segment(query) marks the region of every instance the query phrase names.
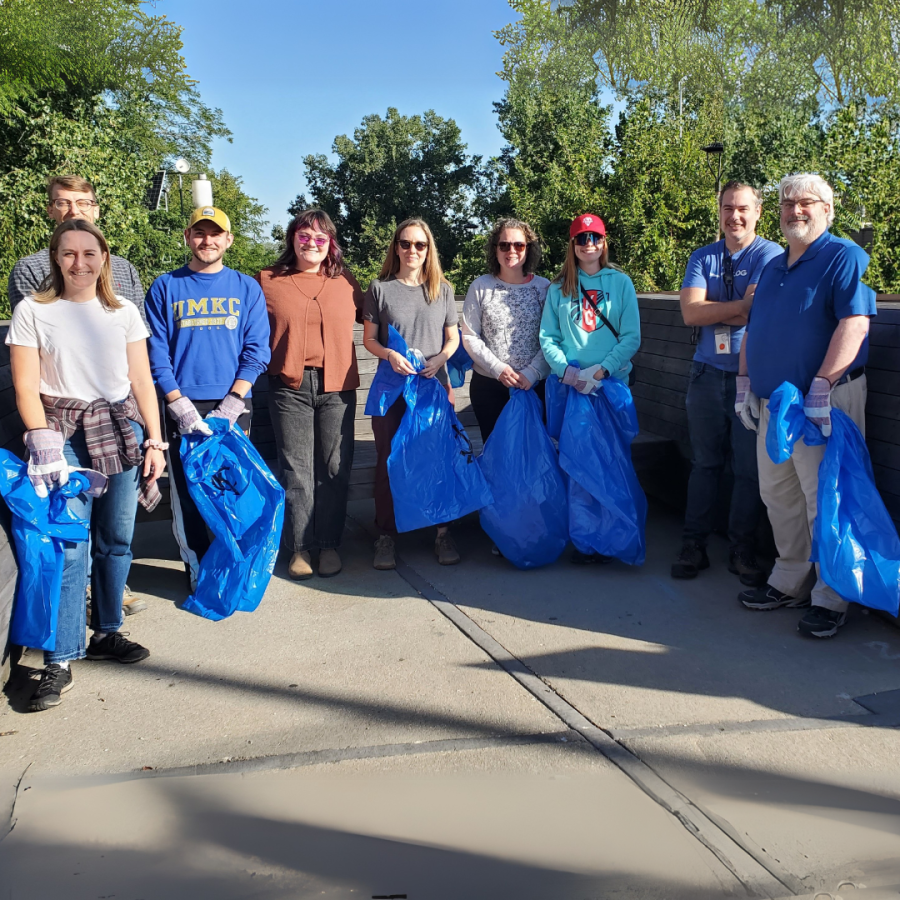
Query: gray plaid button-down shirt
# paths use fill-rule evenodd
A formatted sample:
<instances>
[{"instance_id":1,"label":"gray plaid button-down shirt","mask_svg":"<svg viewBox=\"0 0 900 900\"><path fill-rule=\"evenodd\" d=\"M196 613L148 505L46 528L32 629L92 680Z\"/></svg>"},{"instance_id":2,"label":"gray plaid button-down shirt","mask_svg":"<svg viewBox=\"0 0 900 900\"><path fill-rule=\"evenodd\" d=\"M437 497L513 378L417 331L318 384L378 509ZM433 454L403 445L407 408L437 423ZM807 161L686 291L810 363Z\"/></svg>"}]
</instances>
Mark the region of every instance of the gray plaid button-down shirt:
<instances>
[{"instance_id":1,"label":"gray plaid button-down shirt","mask_svg":"<svg viewBox=\"0 0 900 900\"><path fill-rule=\"evenodd\" d=\"M36 292L43 281L50 274L49 250L45 248L32 255L20 259L13 268L8 281L8 292L12 311L23 298ZM142 319L144 319L144 292L137 272L129 261L111 254L111 272L115 293L132 301L139 309Z\"/></svg>"}]
</instances>

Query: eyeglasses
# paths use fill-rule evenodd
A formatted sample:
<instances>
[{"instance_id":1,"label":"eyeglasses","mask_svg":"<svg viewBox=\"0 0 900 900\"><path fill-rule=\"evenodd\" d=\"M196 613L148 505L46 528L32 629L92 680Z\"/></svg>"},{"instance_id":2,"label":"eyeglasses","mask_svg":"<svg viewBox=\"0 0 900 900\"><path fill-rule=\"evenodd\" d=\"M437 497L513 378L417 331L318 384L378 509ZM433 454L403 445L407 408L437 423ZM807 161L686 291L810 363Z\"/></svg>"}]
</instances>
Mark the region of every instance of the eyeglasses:
<instances>
[{"instance_id":1,"label":"eyeglasses","mask_svg":"<svg viewBox=\"0 0 900 900\"><path fill-rule=\"evenodd\" d=\"M425 251L428 247L428 243L420 241L411 241L398 239L397 243L404 250L409 250L413 245L418 252Z\"/></svg>"},{"instance_id":2,"label":"eyeglasses","mask_svg":"<svg viewBox=\"0 0 900 900\"><path fill-rule=\"evenodd\" d=\"M576 236L575 241L578 246L585 246L589 244L600 246L605 240L604 236L596 233L588 232L583 232Z\"/></svg>"},{"instance_id":3,"label":"eyeglasses","mask_svg":"<svg viewBox=\"0 0 900 900\"><path fill-rule=\"evenodd\" d=\"M809 210L815 203L825 203L825 201L817 198L803 198L796 200L782 200L779 205L782 210L791 210L799 205L802 210Z\"/></svg>"},{"instance_id":4,"label":"eyeglasses","mask_svg":"<svg viewBox=\"0 0 900 900\"><path fill-rule=\"evenodd\" d=\"M71 201L64 199L57 199L52 202L52 206L61 211L66 211L74 204L80 211L84 212L89 211L92 207L100 205L95 201L86 199L79 199L75 201Z\"/></svg>"},{"instance_id":5,"label":"eyeglasses","mask_svg":"<svg viewBox=\"0 0 900 900\"><path fill-rule=\"evenodd\" d=\"M512 249L519 253L523 252L526 248L527 244L523 242L519 242L499 241L497 245L499 250L504 253L508 252Z\"/></svg>"},{"instance_id":6,"label":"eyeglasses","mask_svg":"<svg viewBox=\"0 0 900 900\"><path fill-rule=\"evenodd\" d=\"M314 243L319 249L329 243L329 238L314 237L304 233L296 233L295 237L298 243L305 246L311 243Z\"/></svg>"}]
</instances>

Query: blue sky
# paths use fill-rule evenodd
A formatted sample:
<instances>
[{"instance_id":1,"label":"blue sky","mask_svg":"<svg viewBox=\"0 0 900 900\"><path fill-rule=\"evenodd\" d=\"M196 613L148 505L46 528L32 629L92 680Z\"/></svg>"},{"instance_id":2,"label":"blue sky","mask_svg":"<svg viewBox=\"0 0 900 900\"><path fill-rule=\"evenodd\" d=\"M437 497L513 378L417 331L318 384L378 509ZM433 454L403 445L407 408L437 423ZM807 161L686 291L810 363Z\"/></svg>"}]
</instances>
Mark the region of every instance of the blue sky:
<instances>
[{"instance_id":1,"label":"blue sky","mask_svg":"<svg viewBox=\"0 0 900 900\"><path fill-rule=\"evenodd\" d=\"M304 187L302 159L308 153L329 153L336 134L351 134L366 114L384 114L390 105L409 116L433 108L440 116L456 119L470 152L488 156L497 154L503 144L491 103L503 96L504 84L496 74L501 65L502 49L492 33L517 18L505 0L452 0L443 4L432 0L311 0L217 0L208 4L192 0L157 0L151 11L162 14L183 27L184 54L189 74L199 81L200 94L208 105L221 108L234 142L216 141L213 164L243 177L246 191L269 207L269 221L287 223L287 206Z\"/></svg>"}]
</instances>

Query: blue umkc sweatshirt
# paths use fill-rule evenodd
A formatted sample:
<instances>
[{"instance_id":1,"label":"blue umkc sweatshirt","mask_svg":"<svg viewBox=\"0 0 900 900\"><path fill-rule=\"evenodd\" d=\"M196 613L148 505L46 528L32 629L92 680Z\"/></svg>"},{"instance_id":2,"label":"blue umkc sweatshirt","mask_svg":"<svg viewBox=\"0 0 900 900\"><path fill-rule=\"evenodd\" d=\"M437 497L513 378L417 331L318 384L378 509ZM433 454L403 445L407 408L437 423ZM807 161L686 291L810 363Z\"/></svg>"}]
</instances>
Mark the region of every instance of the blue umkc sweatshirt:
<instances>
[{"instance_id":1,"label":"blue umkc sweatshirt","mask_svg":"<svg viewBox=\"0 0 900 900\"><path fill-rule=\"evenodd\" d=\"M561 379L568 364L575 363L582 369L599 363L611 375L626 382L632 367L631 359L640 346L640 315L635 289L629 277L619 270L607 267L592 277L579 270L580 289L577 297L563 296L561 281L553 282L549 288L541 320L540 341L543 354L553 373ZM602 312L618 334L617 338L597 313Z\"/></svg>"},{"instance_id":2,"label":"blue umkc sweatshirt","mask_svg":"<svg viewBox=\"0 0 900 900\"><path fill-rule=\"evenodd\" d=\"M186 266L156 278L145 298L145 311L151 334L148 347L153 378L163 395L178 390L191 400L220 400L229 392L235 380L240 379L253 383L266 368L270 359L269 328L265 299L259 284L249 277L226 267L214 274L195 273Z\"/></svg>"}]
</instances>

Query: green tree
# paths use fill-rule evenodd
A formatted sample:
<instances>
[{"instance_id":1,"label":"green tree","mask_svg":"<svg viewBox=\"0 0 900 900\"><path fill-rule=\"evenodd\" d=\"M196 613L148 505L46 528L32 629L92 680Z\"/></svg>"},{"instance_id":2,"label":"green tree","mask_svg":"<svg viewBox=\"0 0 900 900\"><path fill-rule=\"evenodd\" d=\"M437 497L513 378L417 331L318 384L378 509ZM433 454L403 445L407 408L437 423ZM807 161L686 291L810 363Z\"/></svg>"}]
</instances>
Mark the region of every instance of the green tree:
<instances>
[{"instance_id":1,"label":"green tree","mask_svg":"<svg viewBox=\"0 0 900 900\"><path fill-rule=\"evenodd\" d=\"M334 220L352 269L365 279L379 268L384 255L377 252L390 225L416 215L425 219L433 231L443 266L450 267L467 243L467 237L479 224L479 212L483 215L486 207L475 200L491 182L491 176L482 165L480 157L468 155L456 123L429 110L420 116L403 116L394 108L389 108L385 117L367 115L351 137L338 135L332 147L337 162L332 162L324 155L307 155L304 165L311 203L325 209ZM300 195L288 211L293 215L308 205L307 197Z\"/></svg>"},{"instance_id":2,"label":"green tree","mask_svg":"<svg viewBox=\"0 0 900 900\"><path fill-rule=\"evenodd\" d=\"M589 85L572 88L550 86L527 89L517 83L510 88L502 102L496 104L500 129L507 143L500 157L506 171L509 204L518 217L529 223L540 235L545 252L543 271L554 276L563 262L568 241L567 229L572 217L589 210L601 214L607 207L606 183L613 164L613 141L609 126L610 109L598 103L595 90Z\"/></svg>"}]
</instances>

